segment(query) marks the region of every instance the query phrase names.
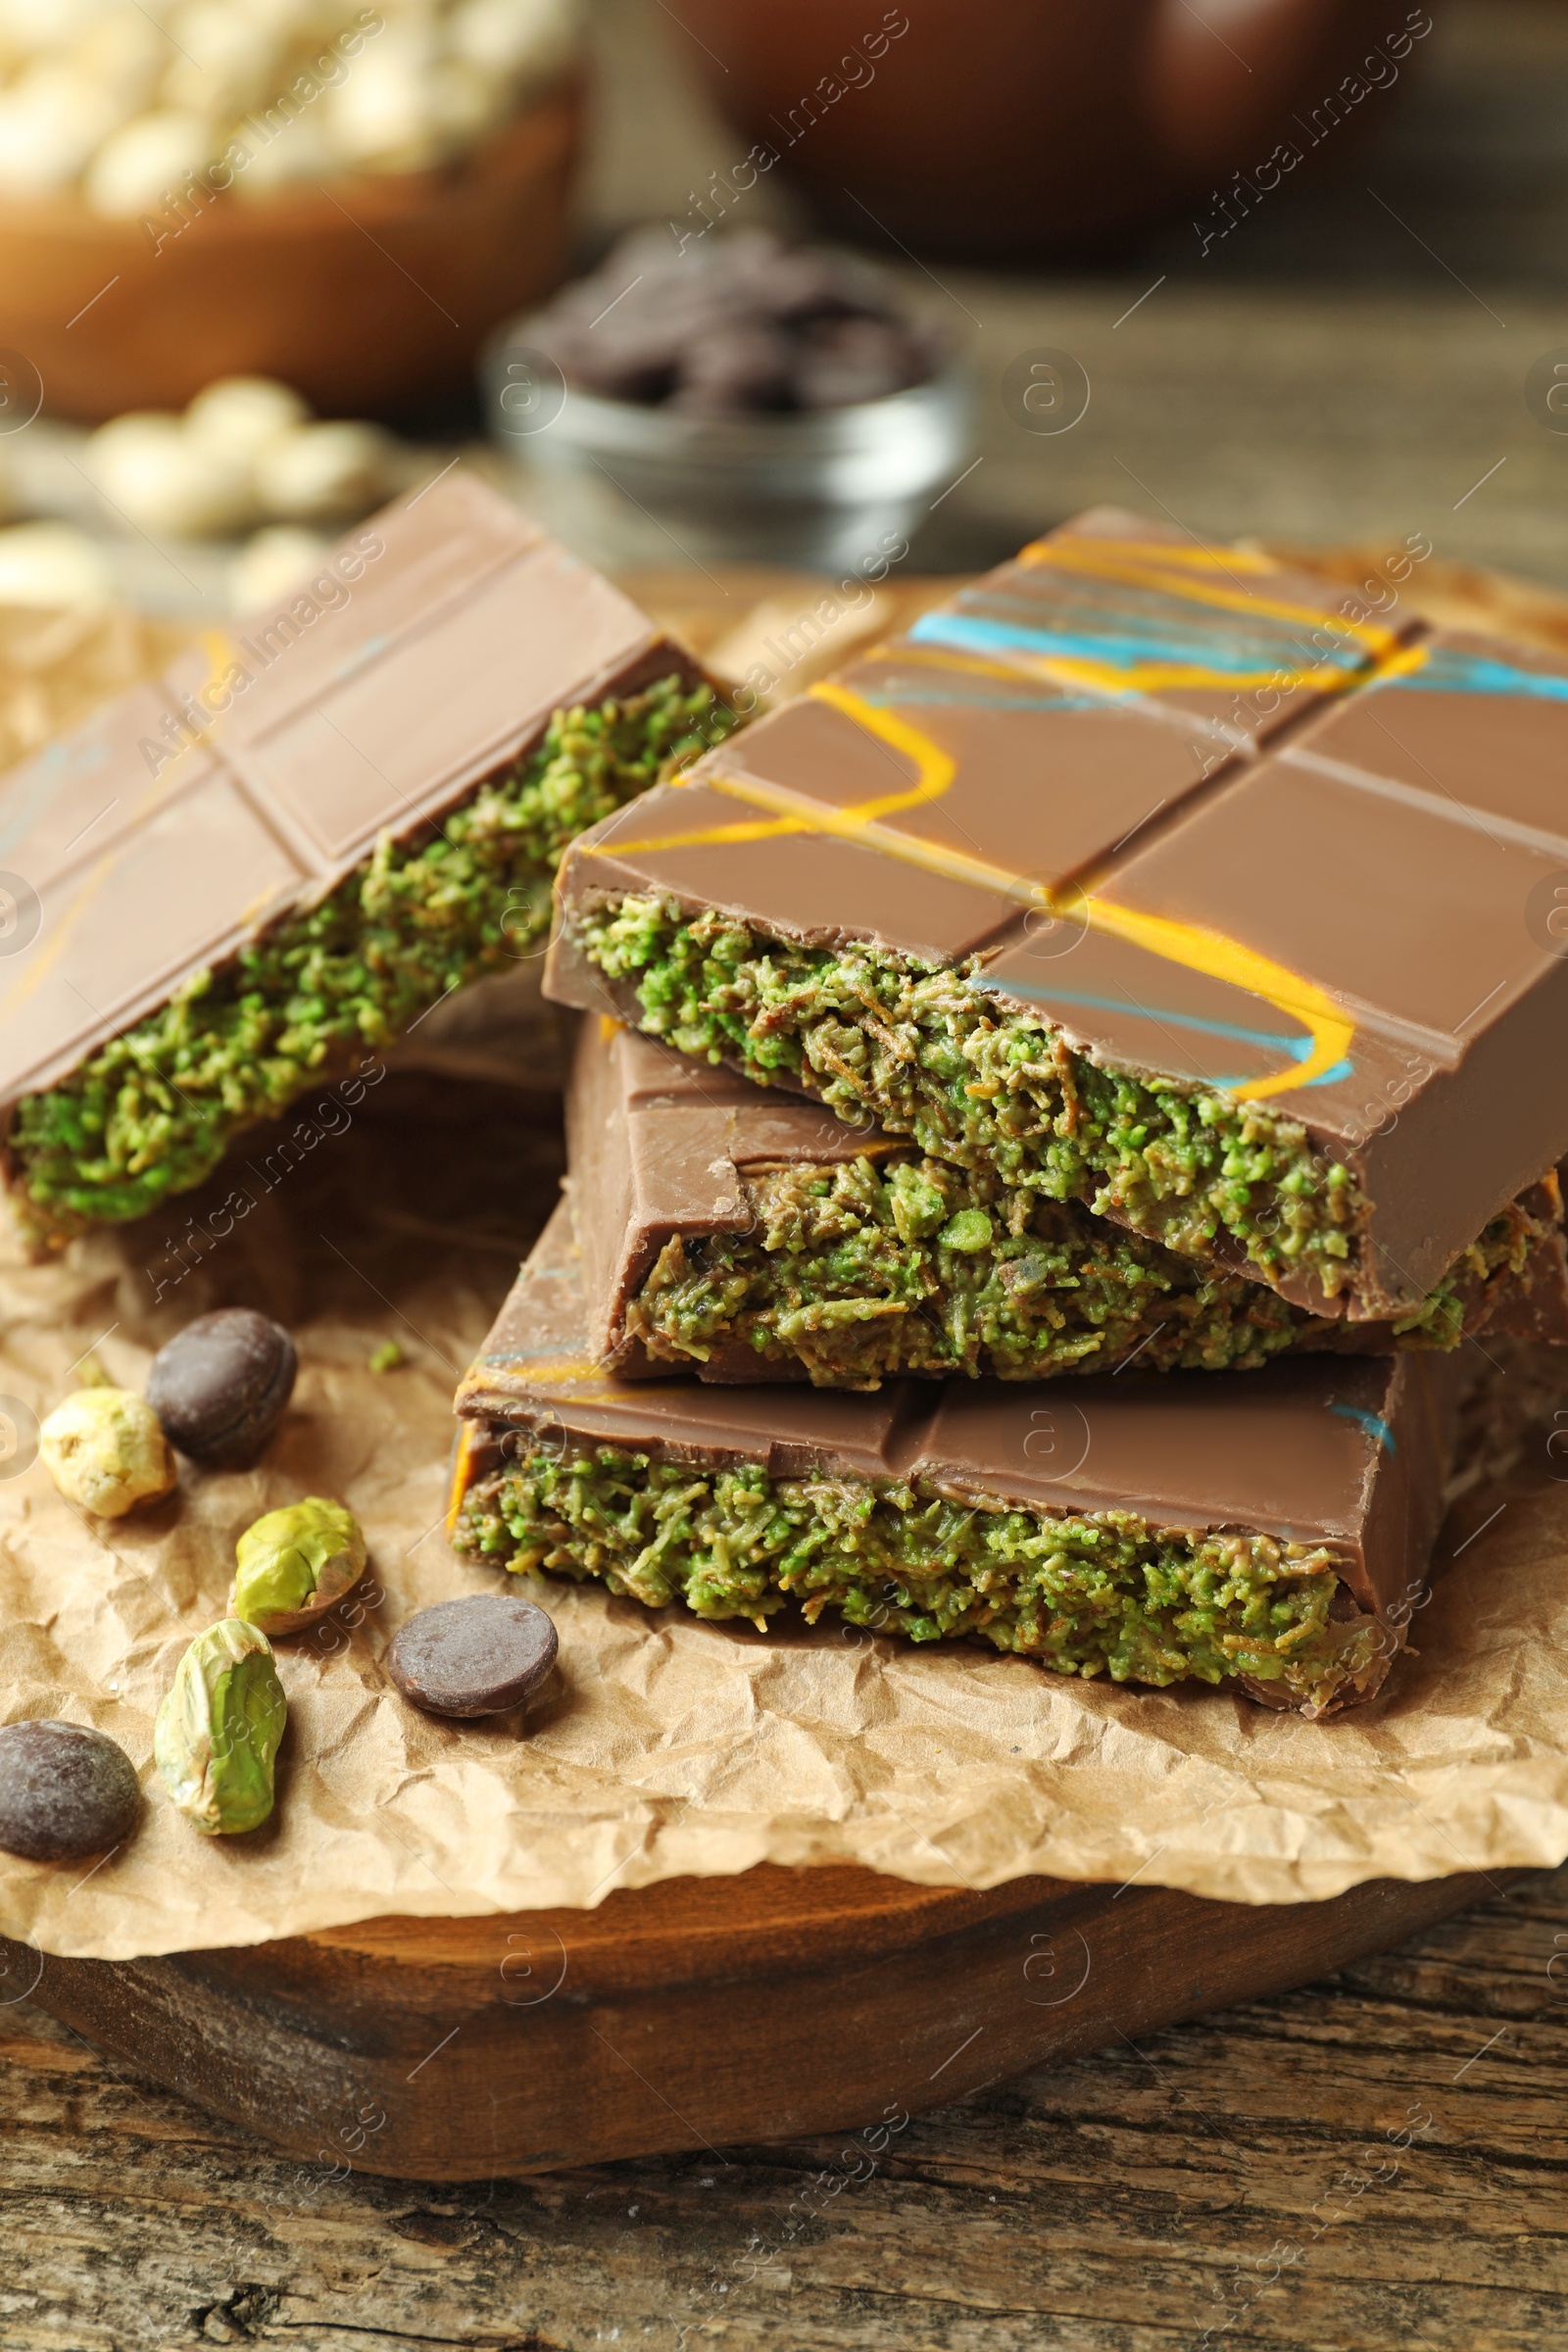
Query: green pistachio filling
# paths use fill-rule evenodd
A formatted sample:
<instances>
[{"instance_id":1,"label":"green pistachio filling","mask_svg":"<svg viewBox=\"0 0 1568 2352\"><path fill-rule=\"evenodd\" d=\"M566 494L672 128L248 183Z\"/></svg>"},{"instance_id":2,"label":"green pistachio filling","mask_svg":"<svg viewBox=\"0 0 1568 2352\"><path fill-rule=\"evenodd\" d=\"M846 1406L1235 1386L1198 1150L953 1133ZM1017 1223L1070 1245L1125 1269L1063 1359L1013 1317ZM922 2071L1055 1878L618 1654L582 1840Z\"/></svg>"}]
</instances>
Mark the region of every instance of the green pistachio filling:
<instances>
[{"instance_id":1,"label":"green pistachio filling","mask_svg":"<svg viewBox=\"0 0 1568 2352\"><path fill-rule=\"evenodd\" d=\"M1165 1686L1188 1678L1218 1685L1244 1677L1316 1709L1347 1689L1372 1687L1388 1645L1376 1622L1349 1604L1331 1550L1244 1535L1155 1530L1131 1510L1056 1516L958 1501L918 1481L771 1480L761 1468L705 1469L600 1446L562 1460L542 1452L481 1479L465 1498L457 1547L506 1566L603 1581L611 1591L657 1608L677 1600L705 1619L744 1618L762 1628L792 1600L811 1623L830 1606L856 1627L904 1634L920 1642L971 1634L1070 1675Z\"/></svg>"},{"instance_id":2,"label":"green pistachio filling","mask_svg":"<svg viewBox=\"0 0 1568 2352\"><path fill-rule=\"evenodd\" d=\"M627 1328L657 1359L692 1368L723 1345L746 1347L770 1366L803 1367L817 1386L867 1389L901 1374L1040 1378L1112 1366L1133 1356L1148 1370L1255 1366L1292 1345L1304 1318L1265 1286L1239 1277L1207 1276L1188 1258L989 1173L914 1157L880 1165L865 1157L838 1166L800 1165L753 1172L745 1188L758 1221L753 1234L671 1240L627 1309Z\"/></svg>"},{"instance_id":3,"label":"green pistachio filling","mask_svg":"<svg viewBox=\"0 0 1568 2352\"><path fill-rule=\"evenodd\" d=\"M1349 1285L1357 1232L1369 1209L1348 1168L1316 1152L1303 1127L1255 1102L1239 1102L1198 1084L1131 1075L1075 1053L1053 1027L987 993L981 957L945 969L869 948L808 949L774 940L715 912L683 919L679 906L655 895L614 900L577 918L576 938L606 977L634 987L645 1030L691 1056L733 1060L756 1082L804 1078L839 1114L911 1137L925 1154L1114 1218L1184 1256L1207 1260L1227 1238L1266 1282L1308 1268L1331 1298Z\"/></svg>"},{"instance_id":4,"label":"green pistachio filling","mask_svg":"<svg viewBox=\"0 0 1568 2352\"><path fill-rule=\"evenodd\" d=\"M780 1165L749 1171L743 1186L756 1222L748 1234L671 1239L627 1308L626 1329L656 1359L689 1371L722 1348L746 1348L769 1367L804 1370L816 1386L868 1390L897 1375L955 1375L1030 1379L1108 1369L1135 1359L1141 1371L1254 1369L1285 1348L1331 1341L1340 1326L1293 1306L1265 1286L1241 1276L1213 1274L1158 1244L994 1175L902 1152L840 1163ZM1404 1345L1452 1348L1462 1334L1461 1277L1519 1273L1545 1226L1513 1203L1397 1332Z\"/></svg>"},{"instance_id":5,"label":"green pistachio filling","mask_svg":"<svg viewBox=\"0 0 1568 2352\"><path fill-rule=\"evenodd\" d=\"M735 717L706 686L690 690L673 674L635 694L557 713L538 747L412 842L382 836L369 859L310 909L286 915L220 967L196 973L168 1004L109 1043L60 1085L20 1103L10 1140L22 1187L44 1228L136 1217L207 1176L238 1130L279 1112L304 1090L368 1049L384 1047L450 992L527 954L548 931L554 871L572 838L729 732Z\"/></svg>"}]
</instances>

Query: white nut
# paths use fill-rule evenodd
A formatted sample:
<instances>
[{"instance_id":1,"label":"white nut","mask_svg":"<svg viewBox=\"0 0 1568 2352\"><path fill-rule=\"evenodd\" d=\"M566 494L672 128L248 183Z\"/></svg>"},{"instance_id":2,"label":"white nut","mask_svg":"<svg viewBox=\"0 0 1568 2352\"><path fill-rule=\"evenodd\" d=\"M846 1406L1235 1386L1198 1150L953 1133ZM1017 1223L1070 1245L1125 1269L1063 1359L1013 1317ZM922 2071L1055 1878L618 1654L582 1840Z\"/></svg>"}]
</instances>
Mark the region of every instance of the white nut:
<instances>
[{"instance_id":1,"label":"white nut","mask_svg":"<svg viewBox=\"0 0 1568 2352\"><path fill-rule=\"evenodd\" d=\"M44 197L72 185L81 166L72 144L47 121L8 95L0 97L0 191L8 196L27 199Z\"/></svg>"},{"instance_id":2,"label":"white nut","mask_svg":"<svg viewBox=\"0 0 1568 2352\"><path fill-rule=\"evenodd\" d=\"M102 549L84 533L65 523L30 522L0 530L0 605L32 607L53 610L99 610L113 602L115 584L111 565Z\"/></svg>"},{"instance_id":3,"label":"white nut","mask_svg":"<svg viewBox=\"0 0 1568 2352\"><path fill-rule=\"evenodd\" d=\"M334 150L319 107L312 107L285 122L278 110L257 109L236 133L236 144L248 150L245 162L236 166L231 187L240 198L255 201L292 187L318 184L342 172L343 161Z\"/></svg>"},{"instance_id":4,"label":"white nut","mask_svg":"<svg viewBox=\"0 0 1568 2352\"><path fill-rule=\"evenodd\" d=\"M270 439L309 418L309 407L300 395L284 383L261 376L231 376L213 382L194 398L185 412L185 430L200 446L247 466Z\"/></svg>"},{"instance_id":5,"label":"white nut","mask_svg":"<svg viewBox=\"0 0 1568 2352\"><path fill-rule=\"evenodd\" d=\"M0 33L8 49L30 55L49 53L85 32L109 11L109 0L6 0L0 15Z\"/></svg>"},{"instance_id":6,"label":"white nut","mask_svg":"<svg viewBox=\"0 0 1568 2352\"><path fill-rule=\"evenodd\" d=\"M436 159L442 147L428 80L436 59L427 45L403 38L394 45L391 25L373 48L361 55L347 78L320 101L333 149L350 165L376 170L419 170Z\"/></svg>"},{"instance_id":7,"label":"white nut","mask_svg":"<svg viewBox=\"0 0 1568 2352\"><path fill-rule=\"evenodd\" d=\"M270 27L237 14L221 0L190 0L173 19L169 31L169 62L161 87L165 103L201 114L211 121L228 119L272 96L288 77L284 45Z\"/></svg>"},{"instance_id":8,"label":"white nut","mask_svg":"<svg viewBox=\"0 0 1568 2352\"><path fill-rule=\"evenodd\" d=\"M137 527L156 537L202 537L226 535L244 527L255 513L248 468L187 434L179 417L150 413L132 413L102 427L89 439L84 452L88 472L112 508Z\"/></svg>"},{"instance_id":9,"label":"white nut","mask_svg":"<svg viewBox=\"0 0 1568 2352\"><path fill-rule=\"evenodd\" d=\"M117 106L117 120L123 120L146 109L167 67L170 53L168 37L150 18L136 10L113 12L101 18L76 39L66 54L72 69L106 89Z\"/></svg>"},{"instance_id":10,"label":"white nut","mask_svg":"<svg viewBox=\"0 0 1568 2352\"><path fill-rule=\"evenodd\" d=\"M325 31L329 33L352 22L358 12L357 6L316 7L308 0L228 0L233 14L262 25L282 45L295 44Z\"/></svg>"},{"instance_id":11,"label":"white nut","mask_svg":"<svg viewBox=\"0 0 1568 2352\"><path fill-rule=\"evenodd\" d=\"M354 519L384 500L390 489L395 445L387 434L371 424L345 421L305 424L280 435L258 454L254 476L258 496L266 513L278 518L306 522L333 522Z\"/></svg>"},{"instance_id":12,"label":"white nut","mask_svg":"<svg viewBox=\"0 0 1568 2352\"><path fill-rule=\"evenodd\" d=\"M73 184L96 148L114 129L119 115L111 99L98 84L59 67L47 64L30 70L0 96L0 185L7 193L26 197L44 196Z\"/></svg>"},{"instance_id":13,"label":"white nut","mask_svg":"<svg viewBox=\"0 0 1568 2352\"><path fill-rule=\"evenodd\" d=\"M183 112L164 111L140 116L114 133L96 155L86 176L84 193L93 210L109 217L132 217L157 210L167 196L177 190L189 174L202 171L220 144L199 116Z\"/></svg>"},{"instance_id":14,"label":"white nut","mask_svg":"<svg viewBox=\"0 0 1568 2352\"><path fill-rule=\"evenodd\" d=\"M324 535L292 525L272 525L255 534L235 558L229 572L229 600L236 615L263 610L280 603L321 569L333 543Z\"/></svg>"}]
</instances>

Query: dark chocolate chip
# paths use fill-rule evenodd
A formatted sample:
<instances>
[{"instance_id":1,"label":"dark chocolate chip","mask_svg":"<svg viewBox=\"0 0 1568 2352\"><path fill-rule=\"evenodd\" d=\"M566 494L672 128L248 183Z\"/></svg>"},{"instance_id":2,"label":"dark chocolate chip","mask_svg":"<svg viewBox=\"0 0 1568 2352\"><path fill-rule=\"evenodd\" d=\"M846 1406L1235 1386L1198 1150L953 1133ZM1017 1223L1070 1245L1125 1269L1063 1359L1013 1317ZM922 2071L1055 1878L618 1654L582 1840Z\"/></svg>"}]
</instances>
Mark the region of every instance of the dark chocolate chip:
<instances>
[{"instance_id":1,"label":"dark chocolate chip","mask_svg":"<svg viewBox=\"0 0 1568 2352\"><path fill-rule=\"evenodd\" d=\"M790 342L777 328L743 320L712 328L690 352L684 365L682 384L671 405L690 413L717 415L792 407Z\"/></svg>"},{"instance_id":2,"label":"dark chocolate chip","mask_svg":"<svg viewBox=\"0 0 1568 2352\"><path fill-rule=\"evenodd\" d=\"M0 1728L0 1849L30 1860L48 1861L85 1856L114 1847L130 1837L141 1805L137 1777L126 1755L116 1742L93 1729L56 1720L25 1720Z\"/></svg>"},{"instance_id":3,"label":"dark chocolate chip","mask_svg":"<svg viewBox=\"0 0 1568 2352\"><path fill-rule=\"evenodd\" d=\"M754 298L774 318L801 319L858 315L881 318L888 314L888 288L875 272L827 252L806 250L779 254L751 281Z\"/></svg>"},{"instance_id":4,"label":"dark chocolate chip","mask_svg":"<svg viewBox=\"0 0 1568 2352\"><path fill-rule=\"evenodd\" d=\"M292 1340L284 1327L250 1309L230 1308L198 1317L157 1353L151 1368L145 1394L171 1443L182 1453L209 1466L242 1468L253 1462L274 1430L293 1390L298 1363Z\"/></svg>"},{"instance_id":5,"label":"dark chocolate chip","mask_svg":"<svg viewBox=\"0 0 1568 2352\"><path fill-rule=\"evenodd\" d=\"M394 1637L387 1654L388 1670L400 1690L427 1712L454 1717L472 1717L501 1712L518 1704L543 1683L554 1665L559 1645L554 1621L542 1607L514 1594L499 1592L470 1595L432 1605L408 1620Z\"/></svg>"},{"instance_id":6,"label":"dark chocolate chip","mask_svg":"<svg viewBox=\"0 0 1568 2352\"><path fill-rule=\"evenodd\" d=\"M901 324L865 318L832 319L814 327L798 365L796 383L802 406L813 409L841 407L889 396L919 381L930 372L928 359L913 333Z\"/></svg>"}]
</instances>

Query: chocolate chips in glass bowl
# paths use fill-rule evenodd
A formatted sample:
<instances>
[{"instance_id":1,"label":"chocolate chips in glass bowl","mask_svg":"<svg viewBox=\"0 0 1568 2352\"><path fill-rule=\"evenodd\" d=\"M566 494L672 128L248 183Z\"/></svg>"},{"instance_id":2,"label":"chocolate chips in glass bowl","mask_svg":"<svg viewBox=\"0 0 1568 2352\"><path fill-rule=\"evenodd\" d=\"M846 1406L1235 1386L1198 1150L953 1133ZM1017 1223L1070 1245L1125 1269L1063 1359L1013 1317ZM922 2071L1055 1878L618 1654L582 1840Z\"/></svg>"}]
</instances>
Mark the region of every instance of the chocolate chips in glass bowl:
<instances>
[{"instance_id":1,"label":"chocolate chips in glass bowl","mask_svg":"<svg viewBox=\"0 0 1568 2352\"><path fill-rule=\"evenodd\" d=\"M929 380L947 361L947 349L934 332L905 316L889 279L873 266L831 248L792 247L768 230L740 230L678 248L663 230L640 229L621 239L592 274L575 282L513 331L513 340L544 354L576 390L694 416L725 417L820 412L882 399Z\"/></svg>"},{"instance_id":2,"label":"chocolate chips in glass bowl","mask_svg":"<svg viewBox=\"0 0 1568 2352\"><path fill-rule=\"evenodd\" d=\"M593 273L496 332L483 355L493 435L526 475L525 503L579 555L606 565L667 563L671 540L688 559L793 564L839 576L839 605L867 609L868 589L906 556L939 495L959 480L974 456L974 375L945 329L917 318L898 276L834 247L793 246L763 228L671 237L666 223L624 236Z\"/></svg>"}]
</instances>

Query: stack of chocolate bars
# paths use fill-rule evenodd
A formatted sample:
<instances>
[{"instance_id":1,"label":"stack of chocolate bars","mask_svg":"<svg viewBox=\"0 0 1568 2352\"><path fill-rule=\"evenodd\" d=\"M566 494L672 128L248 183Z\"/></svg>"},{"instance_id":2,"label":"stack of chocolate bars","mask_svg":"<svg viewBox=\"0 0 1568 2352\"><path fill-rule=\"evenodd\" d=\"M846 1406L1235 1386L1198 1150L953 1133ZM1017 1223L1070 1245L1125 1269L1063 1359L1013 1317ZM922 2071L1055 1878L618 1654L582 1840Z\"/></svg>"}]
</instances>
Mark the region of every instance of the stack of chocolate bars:
<instances>
[{"instance_id":1,"label":"stack of chocolate bars","mask_svg":"<svg viewBox=\"0 0 1568 2352\"><path fill-rule=\"evenodd\" d=\"M1463 1385L1502 1337L1568 1338L1558 1161L1568 1149L1568 1080L1557 1054L1568 1003L1568 667L1542 655L1430 629L1311 576L1111 513L1071 523L831 679L745 729L698 665L605 582L459 472L374 518L280 610L200 648L0 782L0 1089L11 1198L40 1249L93 1224L167 1214L262 1119L290 1118L278 1154L321 1140L305 1099L374 1083L381 1051L459 988L542 947L558 886L548 989L584 1015L570 1100L568 1194L463 1386L453 1529L467 1553L764 1628L788 1609L925 1642L963 1635L1078 1677L1213 1684L1313 1715L1371 1694L1387 1676L1428 1576ZM236 1157L190 1244L219 1247L271 1183L268 1152Z\"/></svg>"},{"instance_id":2,"label":"stack of chocolate bars","mask_svg":"<svg viewBox=\"0 0 1568 2352\"><path fill-rule=\"evenodd\" d=\"M764 1628L788 1608L923 1642L969 1636L1065 1674L1162 1685L1193 1679L1314 1716L1370 1696L1388 1677L1429 1575L1462 1391L1500 1335L1568 1338L1559 1159L1568 1150L1568 1084L1557 1042L1568 1006L1568 668L1540 655L1386 616L1324 579L1113 513L1070 524L577 838L562 864L547 991L584 1015L569 1107L569 1192L461 1389L455 1540L471 1554Z\"/></svg>"}]
</instances>

